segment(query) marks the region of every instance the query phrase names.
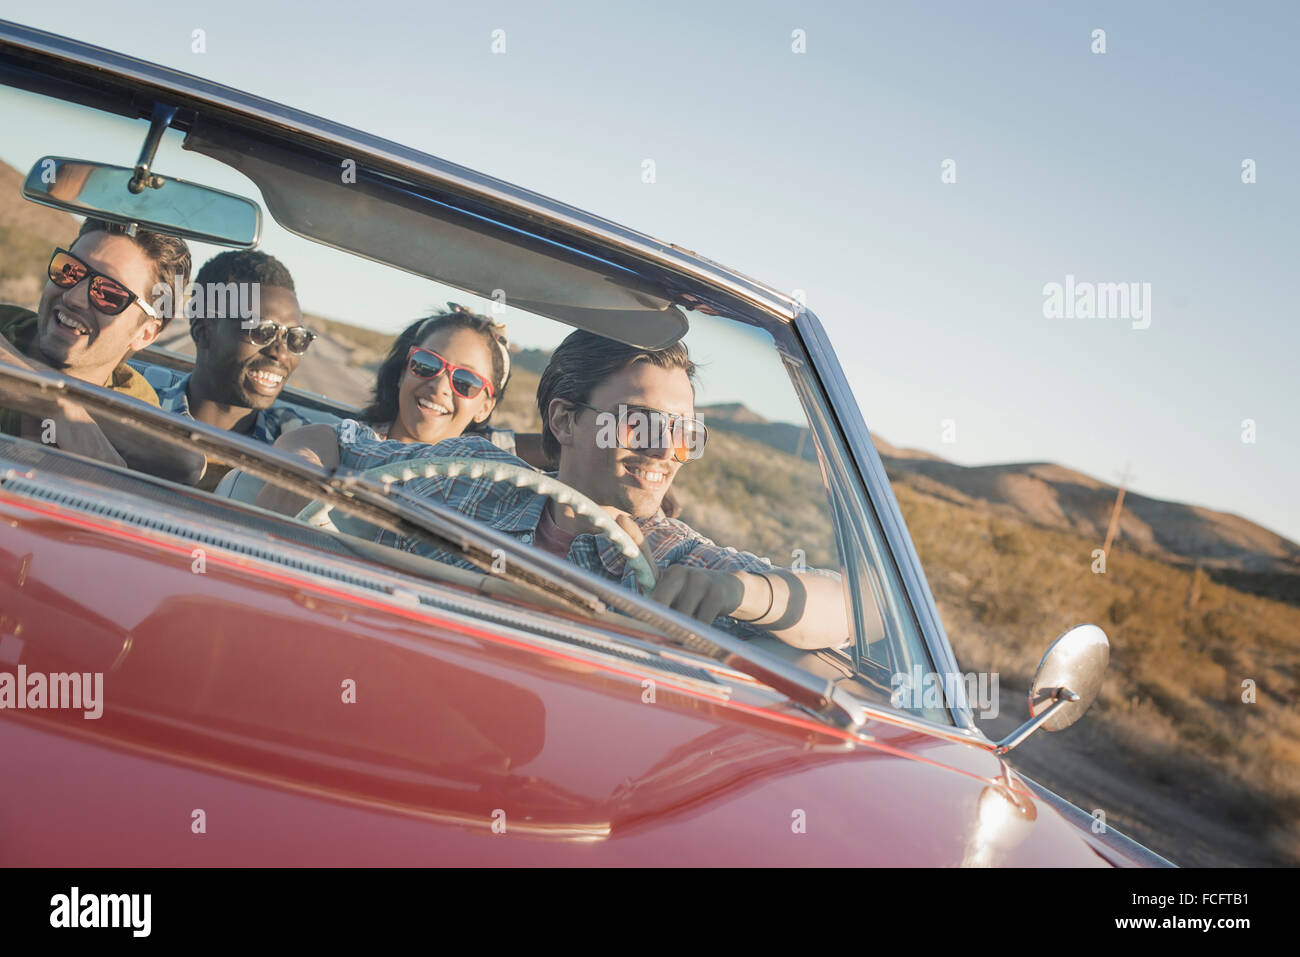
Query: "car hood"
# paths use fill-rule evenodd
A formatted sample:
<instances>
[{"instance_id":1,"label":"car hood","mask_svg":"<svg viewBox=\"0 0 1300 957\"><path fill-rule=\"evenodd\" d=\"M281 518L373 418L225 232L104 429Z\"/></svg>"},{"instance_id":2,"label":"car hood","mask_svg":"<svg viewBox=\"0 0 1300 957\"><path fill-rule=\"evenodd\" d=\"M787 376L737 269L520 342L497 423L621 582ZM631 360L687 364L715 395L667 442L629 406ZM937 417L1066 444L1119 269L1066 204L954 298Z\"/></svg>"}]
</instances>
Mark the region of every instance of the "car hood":
<instances>
[{"instance_id":1,"label":"car hood","mask_svg":"<svg viewBox=\"0 0 1300 957\"><path fill-rule=\"evenodd\" d=\"M718 846L719 857L733 863L858 866L887 862L895 866L1107 866L1072 826L1050 807L1038 801L1024 782L986 748L900 727L883 720L868 723L869 742L796 741L745 727L718 728L683 743L640 778L615 791L609 831L614 840L661 827L671 818L675 828Z\"/></svg>"},{"instance_id":2,"label":"car hood","mask_svg":"<svg viewBox=\"0 0 1300 957\"><path fill-rule=\"evenodd\" d=\"M0 603L13 639L0 670L104 672L104 715L92 721L73 711L8 711L0 723L0 749L19 788L6 799L48 862L204 863L205 848L164 837L161 822L201 786L214 807L228 800L220 862L523 863L986 866L1105 865L1077 829L1041 801L983 744L879 715L853 736L825 725L760 689L723 689L532 636L521 630L423 606L402 608L307 576L278 574L210 552L203 576L192 573L189 546L165 551L150 542L15 509L0 555ZM63 858L37 839L56 831L72 850ZM99 587L69 595L67 581L98 581ZM92 793L79 783L88 777L113 783ZM264 825L283 806L278 828Z\"/></svg>"}]
</instances>

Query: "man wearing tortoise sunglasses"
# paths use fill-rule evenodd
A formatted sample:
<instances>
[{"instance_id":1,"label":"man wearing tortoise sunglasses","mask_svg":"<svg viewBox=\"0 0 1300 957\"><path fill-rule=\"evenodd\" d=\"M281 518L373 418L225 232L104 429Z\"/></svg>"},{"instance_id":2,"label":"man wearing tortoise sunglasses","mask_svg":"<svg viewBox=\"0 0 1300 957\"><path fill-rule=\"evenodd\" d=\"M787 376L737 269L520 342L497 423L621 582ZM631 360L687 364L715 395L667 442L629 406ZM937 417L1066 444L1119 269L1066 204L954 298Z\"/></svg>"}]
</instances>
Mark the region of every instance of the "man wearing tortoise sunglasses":
<instances>
[{"instance_id":1,"label":"man wearing tortoise sunglasses","mask_svg":"<svg viewBox=\"0 0 1300 957\"><path fill-rule=\"evenodd\" d=\"M87 218L71 248L56 248L47 264L47 282L36 312L13 306L0 307L0 361L38 371L50 369L156 406L159 398L148 382L125 362L127 358L154 341L170 317L157 310L147 295L159 282L171 282L176 274L188 279L191 259L184 240L141 229L129 236L123 226ZM202 456L108 420L96 421L80 406L63 397L48 401L38 412L31 407L0 409L0 431L48 442L70 451L190 484L197 479L203 465Z\"/></svg>"},{"instance_id":2,"label":"man wearing tortoise sunglasses","mask_svg":"<svg viewBox=\"0 0 1300 957\"><path fill-rule=\"evenodd\" d=\"M318 335L304 326L292 276L280 261L263 252L242 250L222 252L203 265L193 284L213 312L205 311L189 320L196 355L192 373L163 382L164 370L151 370L163 407L217 427L245 434L271 444L279 435L305 421L290 407L278 402L279 394ZM244 319L235 303L256 302L257 314ZM255 288L257 295L232 295L240 284Z\"/></svg>"},{"instance_id":3,"label":"man wearing tortoise sunglasses","mask_svg":"<svg viewBox=\"0 0 1300 957\"><path fill-rule=\"evenodd\" d=\"M658 351L642 350L577 330L558 346L539 382L537 400L542 419L542 445L560 481L580 491L607 510L661 572L651 597L685 614L709 623L722 616L735 622L742 635L755 627L801 649L840 645L849 633L841 584L834 575L801 575L753 554L713 542L683 522L665 515L662 505L679 470L705 454L708 431L694 415L696 368L682 342ZM629 572L616 547L587 533L586 525L568 507L550 502L536 529L537 545L627 582Z\"/></svg>"}]
</instances>

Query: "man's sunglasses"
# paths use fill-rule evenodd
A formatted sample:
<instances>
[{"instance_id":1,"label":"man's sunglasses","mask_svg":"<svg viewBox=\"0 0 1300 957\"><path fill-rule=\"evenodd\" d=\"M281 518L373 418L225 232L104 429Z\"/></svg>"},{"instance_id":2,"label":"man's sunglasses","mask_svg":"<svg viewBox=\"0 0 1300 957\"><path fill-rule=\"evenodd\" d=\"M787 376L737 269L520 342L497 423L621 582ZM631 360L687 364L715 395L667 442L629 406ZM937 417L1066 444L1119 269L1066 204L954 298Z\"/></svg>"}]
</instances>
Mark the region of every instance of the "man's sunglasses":
<instances>
[{"instance_id":1,"label":"man's sunglasses","mask_svg":"<svg viewBox=\"0 0 1300 957\"><path fill-rule=\"evenodd\" d=\"M476 397L485 390L490 398L494 395L493 385L475 371L466 367L451 364L440 355L432 350L426 348L413 346L408 353L408 369L413 376L422 379L432 379L447 371L453 391L462 398L471 399Z\"/></svg>"},{"instance_id":2,"label":"man's sunglasses","mask_svg":"<svg viewBox=\"0 0 1300 957\"><path fill-rule=\"evenodd\" d=\"M242 329L243 337L249 342L260 347L264 347L274 342L282 335L290 353L299 356L303 355L318 336L316 332L301 326L288 327L267 319L252 327Z\"/></svg>"},{"instance_id":3,"label":"man's sunglasses","mask_svg":"<svg viewBox=\"0 0 1300 957\"><path fill-rule=\"evenodd\" d=\"M105 315L115 316L123 312L134 302L151 318L160 318L153 308L119 281L95 270L66 250L57 247L48 265L48 275L51 282L63 289L70 289L89 277L88 298L93 307Z\"/></svg>"},{"instance_id":4,"label":"man's sunglasses","mask_svg":"<svg viewBox=\"0 0 1300 957\"><path fill-rule=\"evenodd\" d=\"M682 463L701 457L707 442L708 430L700 420L644 407L624 405L617 411L602 410L583 402L571 402L572 405L591 410L602 416L608 416L615 425L614 434L620 447L631 450L655 450L666 447L672 451L676 460Z\"/></svg>"}]
</instances>

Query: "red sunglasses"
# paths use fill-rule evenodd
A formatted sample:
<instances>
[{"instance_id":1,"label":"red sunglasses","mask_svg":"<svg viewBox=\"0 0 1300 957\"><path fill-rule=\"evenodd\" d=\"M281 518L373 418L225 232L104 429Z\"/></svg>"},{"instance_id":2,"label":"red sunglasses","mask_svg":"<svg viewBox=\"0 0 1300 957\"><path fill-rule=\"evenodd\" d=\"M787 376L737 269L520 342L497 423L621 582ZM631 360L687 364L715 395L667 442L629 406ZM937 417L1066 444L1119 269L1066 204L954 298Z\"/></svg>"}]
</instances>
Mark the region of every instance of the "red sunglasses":
<instances>
[{"instance_id":1,"label":"red sunglasses","mask_svg":"<svg viewBox=\"0 0 1300 957\"><path fill-rule=\"evenodd\" d=\"M408 353L408 369L413 376L423 379L432 379L446 371L453 391L462 398L471 399L476 397L485 390L490 398L494 395L493 385L469 367L453 365L436 352L426 348L413 346Z\"/></svg>"}]
</instances>

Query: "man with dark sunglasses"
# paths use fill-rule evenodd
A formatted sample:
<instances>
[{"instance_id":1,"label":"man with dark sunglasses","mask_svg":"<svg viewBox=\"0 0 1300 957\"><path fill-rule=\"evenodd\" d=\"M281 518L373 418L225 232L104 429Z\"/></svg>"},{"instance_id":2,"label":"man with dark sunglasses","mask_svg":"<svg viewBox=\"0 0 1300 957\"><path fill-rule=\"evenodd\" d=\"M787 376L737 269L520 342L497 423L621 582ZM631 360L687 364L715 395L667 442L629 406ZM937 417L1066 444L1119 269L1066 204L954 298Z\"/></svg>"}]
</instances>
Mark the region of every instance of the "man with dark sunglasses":
<instances>
[{"instance_id":1,"label":"man with dark sunglasses","mask_svg":"<svg viewBox=\"0 0 1300 957\"><path fill-rule=\"evenodd\" d=\"M14 306L0 307L0 361L39 371L53 370L153 405L160 405L151 385L125 360L154 341L171 316L153 303L152 291L157 285L188 281L191 259L184 240L142 229L129 236L123 226L87 218L71 248L54 250L47 268L47 282L36 312ZM94 420L83 407L61 397L50 400L39 410L32 407L0 409L0 431L53 444L63 449L192 485L203 469L203 456L106 419Z\"/></svg>"},{"instance_id":2,"label":"man with dark sunglasses","mask_svg":"<svg viewBox=\"0 0 1300 957\"><path fill-rule=\"evenodd\" d=\"M278 397L317 335L305 327L292 278L286 267L271 255L256 251L229 251L218 254L202 266L195 280L196 295L202 298L203 309L191 310L190 328L197 352L193 371L181 376L159 366L146 370L164 409L271 444L282 434L309 422L303 415ZM224 463L212 459L198 487L211 490L230 468ZM241 315L241 306L256 303L251 315Z\"/></svg>"}]
</instances>

